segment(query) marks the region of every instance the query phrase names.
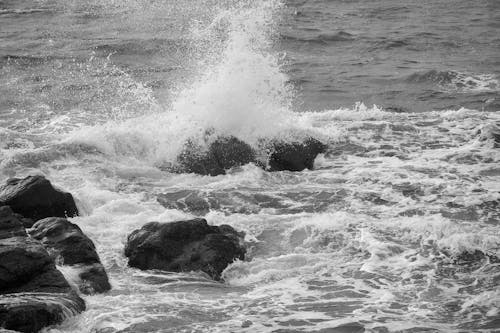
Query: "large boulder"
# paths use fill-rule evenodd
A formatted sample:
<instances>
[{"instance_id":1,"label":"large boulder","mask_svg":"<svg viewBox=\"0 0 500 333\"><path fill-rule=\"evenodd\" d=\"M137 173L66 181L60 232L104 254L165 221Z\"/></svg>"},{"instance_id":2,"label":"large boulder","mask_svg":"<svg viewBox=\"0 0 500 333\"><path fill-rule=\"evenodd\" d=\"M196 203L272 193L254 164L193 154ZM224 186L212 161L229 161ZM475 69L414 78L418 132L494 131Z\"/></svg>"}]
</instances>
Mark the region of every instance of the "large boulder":
<instances>
[{"instance_id":1,"label":"large boulder","mask_svg":"<svg viewBox=\"0 0 500 333\"><path fill-rule=\"evenodd\" d=\"M15 215L9 207L4 206L0 208L0 321L0 327L23 332L36 332L46 326L59 323L71 314L75 314L85 310L85 303L72 289L62 274L56 267L54 262L40 242L28 237L21 222Z\"/></svg>"},{"instance_id":2,"label":"large boulder","mask_svg":"<svg viewBox=\"0 0 500 333\"><path fill-rule=\"evenodd\" d=\"M196 271L203 271L216 280L220 280L222 271L231 263L237 259L243 260L246 251L242 244L242 235L228 225L214 226L208 225L206 219L197 219L166 223L152 222L148 223L141 228L132 232L128 237L124 254L129 258L129 265L143 270L156 269L179 272Z\"/></svg>"},{"instance_id":3,"label":"large boulder","mask_svg":"<svg viewBox=\"0 0 500 333\"><path fill-rule=\"evenodd\" d=\"M311 137L299 142L274 141L269 144L268 151L267 169L270 171L282 171L286 170L291 171L301 171L305 169L313 169L315 158L321 153L325 153L327 146L318 140Z\"/></svg>"},{"instance_id":4,"label":"large boulder","mask_svg":"<svg viewBox=\"0 0 500 333\"><path fill-rule=\"evenodd\" d=\"M178 166L176 171L183 172L214 176L224 174L229 169L247 164L255 161L255 152L248 144L232 136L226 137L220 136L208 144L207 150L192 141L188 141L185 145L184 148L177 158L177 162Z\"/></svg>"},{"instance_id":5,"label":"large boulder","mask_svg":"<svg viewBox=\"0 0 500 333\"><path fill-rule=\"evenodd\" d=\"M60 265L70 265L78 269L80 281L78 281L79 288L82 293L89 294L104 292L111 289L107 275L96 251L94 243L86 236L78 226L63 218L52 217L40 220L34 224L29 233L32 238L41 242L43 246L47 249L51 257Z\"/></svg>"},{"instance_id":6,"label":"large boulder","mask_svg":"<svg viewBox=\"0 0 500 333\"><path fill-rule=\"evenodd\" d=\"M71 194L55 189L49 181L42 176L29 176L23 179L15 178L9 179L6 184L0 187L0 205L9 205L14 212L34 221L48 217L70 217L78 215L78 210Z\"/></svg>"}]
</instances>

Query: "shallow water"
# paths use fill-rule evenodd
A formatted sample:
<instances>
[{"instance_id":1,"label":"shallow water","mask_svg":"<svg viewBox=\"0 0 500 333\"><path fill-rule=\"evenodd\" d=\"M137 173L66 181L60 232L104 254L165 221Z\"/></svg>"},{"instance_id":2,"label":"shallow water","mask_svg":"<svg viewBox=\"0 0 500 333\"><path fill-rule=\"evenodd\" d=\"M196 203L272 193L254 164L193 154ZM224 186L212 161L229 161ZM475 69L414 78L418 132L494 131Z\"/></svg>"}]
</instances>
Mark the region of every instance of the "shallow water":
<instances>
[{"instance_id":1,"label":"shallow water","mask_svg":"<svg viewBox=\"0 0 500 333\"><path fill-rule=\"evenodd\" d=\"M73 192L83 216L72 219L93 239L114 287L108 294L85 297L89 310L47 332L356 332L495 332L500 327L500 253L500 152L492 139L479 133L499 121L499 9L497 1L439 1L414 3L389 1L199 1L50 1L0 1L0 178L42 173L62 188ZM127 235L149 221L169 221L203 215L211 224L228 224L245 232L249 250L247 261L234 263L224 273L225 284L212 282L199 273L179 274L128 269L123 251ZM222 176L210 177L166 172L187 138L201 138L207 129L237 136L254 145L263 137L281 137L291 140L312 134L328 143L328 152L317 158L314 171L268 173L250 164ZM460 254L478 250L488 255L469 260ZM60 267L70 279L72 269Z\"/></svg>"}]
</instances>

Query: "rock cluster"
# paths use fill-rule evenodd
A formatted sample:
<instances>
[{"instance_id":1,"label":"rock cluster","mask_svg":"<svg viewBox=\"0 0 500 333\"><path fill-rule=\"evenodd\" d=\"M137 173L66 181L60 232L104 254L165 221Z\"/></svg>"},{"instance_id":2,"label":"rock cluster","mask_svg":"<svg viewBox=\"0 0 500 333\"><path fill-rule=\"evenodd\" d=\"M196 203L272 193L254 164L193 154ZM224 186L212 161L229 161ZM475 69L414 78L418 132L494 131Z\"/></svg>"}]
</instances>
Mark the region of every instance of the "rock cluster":
<instances>
[{"instance_id":1,"label":"rock cluster","mask_svg":"<svg viewBox=\"0 0 500 333\"><path fill-rule=\"evenodd\" d=\"M177 166L171 170L180 173L193 173L213 176L225 174L227 170L250 163L253 163L269 171L300 171L313 168L314 161L318 154L326 152L326 145L316 139L309 137L299 142L287 142L279 140L274 140L262 143L263 154L259 154L248 144L233 136L218 136L212 141L208 142L206 149L192 141L188 141L177 158Z\"/></svg>"},{"instance_id":2,"label":"rock cluster","mask_svg":"<svg viewBox=\"0 0 500 333\"><path fill-rule=\"evenodd\" d=\"M242 244L243 236L229 226L209 226L203 218L190 220L166 223L152 222L133 232L128 237L125 254L129 259L129 265L141 269L158 269L177 272L194 271L203 271L216 280L220 280L223 270L236 259L243 260L246 252ZM279 140L263 141L260 146L260 154L247 143L233 136L215 136L211 133L207 133L205 147L192 140L187 141L177 159L177 165L169 170L180 173L193 173L213 176L225 174L227 170L250 163L254 163L268 171L300 171L313 168L315 157L326 150L326 145L310 136L299 142L287 142ZM188 191L181 191L181 193L161 195L158 199L164 207L185 210L202 214L207 212L214 205L218 206L218 202L208 202Z\"/></svg>"},{"instance_id":3,"label":"rock cluster","mask_svg":"<svg viewBox=\"0 0 500 333\"><path fill-rule=\"evenodd\" d=\"M22 179L15 178L7 181L0 189L0 329L22 332L36 332L44 327L59 323L69 316L85 311L85 303L55 265L70 265L79 269L81 281L77 285L82 293L104 292L110 289L108 278L96 252L93 242L83 233L79 227L64 218L78 215L78 210L71 194L58 190L43 176L30 176Z\"/></svg>"},{"instance_id":4,"label":"rock cluster","mask_svg":"<svg viewBox=\"0 0 500 333\"><path fill-rule=\"evenodd\" d=\"M41 243L29 237L21 223L8 206L0 207L0 228L1 232L0 251L0 327L23 332L35 332L46 326L61 322L68 313L75 314L85 310L85 303L72 289L60 271L56 268L55 263Z\"/></svg>"}]
</instances>

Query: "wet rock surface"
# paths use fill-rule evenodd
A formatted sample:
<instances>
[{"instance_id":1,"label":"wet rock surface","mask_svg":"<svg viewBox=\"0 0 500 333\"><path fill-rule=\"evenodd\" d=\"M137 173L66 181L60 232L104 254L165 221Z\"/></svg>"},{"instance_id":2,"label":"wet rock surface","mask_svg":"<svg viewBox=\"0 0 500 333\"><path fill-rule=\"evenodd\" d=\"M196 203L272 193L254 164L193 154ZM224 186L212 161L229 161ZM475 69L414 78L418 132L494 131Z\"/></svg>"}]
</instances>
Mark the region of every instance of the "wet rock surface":
<instances>
[{"instance_id":1,"label":"wet rock surface","mask_svg":"<svg viewBox=\"0 0 500 333\"><path fill-rule=\"evenodd\" d=\"M70 217L78 215L78 210L71 194L54 188L50 182L44 176L29 176L23 179L17 178L10 178L4 185L0 187L0 205L6 205L10 206L12 210L27 219L37 220L48 217Z\"/></svg>"},{"instance_id":2,"label":"wet rock surface","mask_svg":"<svg viewBox=\"0 0 500 333\"><path fill-rule=\"evenodd\" d=\"M156 269L179 272L198 271L203 271L216 280L220 280L222 271L231 263L237 259L243 260L245 255L245 249L241 244L243 236L228 225L211 226L203 219L192 219L194 220L179 221L167 223L151 222L129 234L124 254L129 258L129 265L143 270Z\"/></svg>"},{"instance_id":3,"label":"wet rock surface","mask_svg":"<svg viewBox=\"0 0 500 333\"><path fill-rule=\"evenodd\" d=\"M0 295L0 325L10 330L29 333L38 331L45 327L59 323L71 316L78 314L85 309L85 305L82 299L75 294L45 293L36 292L32 293L19 293Z\"/></svg>"},{"instance_id":4,"label":"wet rock surface","mask_svg":"<svg viewBox=\"0 0 500 333\"><path fill-rule=\"evenodd\" d=\"M230 137L219 137L214 141L208 145L208 149L205 151L199 146L192 142L188 142L177 159L179 166L178 172L198 173L197 174L214 176L224 174L229 169L247 164L255 161L255 152L248 144L232 136Z\"/></svg>"},{"instance_id":5,"label":"wet rock surface","mask_svg":"<svg viewBox=\"0 0 500 333\"><path fill-rule=\"evenodd\" d=\"M12 212L11 208L8 206L2 206L0 209L0 239L2 239L19 236L20 237L26 237L26 232L20 220L18 215Z\"/></svg>"},{"instance_id":6,"label":"wet rock surface","mask_svg":"<svg viewBox=\"0 0 500 333\"><path fill-rule=\"evenodd\" d=\"M269 171L301 171L305 169L312 169L314 165L314 161L317 155L326 151L327 146L318 140L310 137L302 141L294 142L288 142L277 140L262 143L264 152L260 154L248 144L235 137L231 136L227 137L220 136L208 144L207 150L192 141L188 141L185 145L183 150L177 158L177 167L171 170L180 173L193 173L214 176L225 174L227 170L250 163L253 163Z\"/></svg>"},{"instance_id":7,"label":"wet rock surface","mask_svg":"<svg viewBox=\"0 0 500 333\"><path fill-rule=\"evenodd\" d=\"M87 294L97 293L106 291L111 288L107 275L101 263L94 244L82 231L78 226L63 218L55 218L53 217L40 220L34 224L29 233L31 237L41 242L43 246L47 249L51 257L60 265L70 265L76 267L80 271L79 276L81 280L78 284L81 292Z\"/></svg>"},{"instance_id":8,"label":"wet rock surface","mask_svg":"<svg viewBox=\"0 0 500 333\"><path fill-rule=\"evenodd\" d=\"M272 143L268 158L268 165L267 167L269 171L281 171L285 170L292 171L301 171L305 169L313 169L314 161L318 154L326 152L326 145L319 141L313 138L309 138L301 142L294 142L290 143L281 141L276 141Z\"/></svg>"},{"instance_id":9,"label":"wet rock surface","mask_svg":"<svg viewBox=\"0 0 500 333\"><path fill-rule=\"evenodd\" d=\"M28 237L21 222L8 207L0 207L0 327L21 332L36 332L46 326L58 323L71 315L85 310L85 303L72 289L60 271L58 271L53 260L40 242Z\"/></svg>"}]
</instances>

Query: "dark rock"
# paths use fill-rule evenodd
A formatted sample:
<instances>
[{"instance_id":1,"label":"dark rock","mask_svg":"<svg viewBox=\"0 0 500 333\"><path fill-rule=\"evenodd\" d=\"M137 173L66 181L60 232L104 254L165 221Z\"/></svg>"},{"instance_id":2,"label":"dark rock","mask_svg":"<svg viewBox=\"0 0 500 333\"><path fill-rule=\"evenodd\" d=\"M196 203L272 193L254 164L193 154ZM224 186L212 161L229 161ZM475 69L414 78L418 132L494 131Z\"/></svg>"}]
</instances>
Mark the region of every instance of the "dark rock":
<instances>
[{"instance_id":1,"label":"dark rock","mask_svg":"<svg viewBox=\"0 0 500 333\"><path fill-rule=\"evenodd\" d=\"M21 222L25 229L26 228L31 228L35 222L35 221L29 218L26 218L20 214L14 213L14 217L15 215Z\"/></svg>"},{"instance_id":2,"label":"dark rock","mask_svg":"<svg viewBox=\"0 0 500 333\"><path fill-rule=\"evenodd\" d=\"M37 332L47 326L53 325L62 322L70 316L77 314L85 309L85 305L83 300L73 293L66 294L54 293L14 293L0 296L0 326L10 330L14 330L18 332Z\"/></svg>"},{"instance_id":3,"label":"dark rock","mask_svg":"<svg viewBox=\"0 0 500 333\"><path fill-rule=\"evenodd\" d=\"M184 172L215 176L225 174L228 169L244 165L249 163L253 163L270 171L280 171L284 170L293 171L300 171L313 168L314 161L318 154L326 152L327 146L318 140L310 137L300 142L288 142L277 140L268 141L262 140L262 147L265 152L258 159L256 152L251 146L235 137L231 136L227 137L219 136L213 142L207 139L208 145L207 149L191 140L186 143L182 151L177 158L177 167L170 170L181 173Z\"/></svg>"},{"instance_id":4,"label":"dark rock","mask_svg":"<svg viewBox=\"0 0 500 333\"><path fill-rule=\"evenodd\" d=\"M230 137L218 137L215 141L211 143L209 150L218 162L219 166L225 170L238 166L241 166L255 161L255 152L248 144L232 136Z\"/></svg>"},{"instance_id":5,"label":"dark rock","mask_svg":"<svg viewBox=\"0 0 500 333\"><path fill-rule=\"evenodd\" d=\"M301 142L295 142L291 143L280 141L274 141L269 149L268 166L268 171L281 171L285 170L292 171L301 171L305 169L313 169L314 161L318 154L323 153L326 151L327 146L321 142L313 138L309 138Z\"/></svg>"},{"instance_id":6,"label":"dark rock","mask_svg":"<svg viewBox=\"0 0 500 333\"><path fill-rule=\"evenodd\" d=\"M0 214L0 272L0 327L23 332L35 332L46 326L59 323L69 315L81 312L86 308L83 301L72 289L62 274L56 267L54 261L49 255L41 243L27 236L21 222L12 212L9 207L0 207Z\"/></svg>"},{"instance_id":7,"label":"dark rock","mask_svg":"<svg viewBox=\"0 0 500 333\"><path fill-rule=\"evenodd\" d=\"M249 145L233 136L225 137L220 136L208 145L208 150L204 151L202 147L191 141L187 142L183 150L177 159L179 167L177 171L184 172L215 176L225 174L226 170L253 162L255 162L255 153Z\"/></svg>"},{"instance_id":8,"label":"dark rock","mask_svg":"<svg viewBox=\"0 0 500 333\"><path fill-rule=\"evenodd\" d=\"M107 275L101 263L94 244L82 231L78 226L63 218L57 218L53 217L40 220L35 223L29 233L32 238L39 240L48 251L52 258L60 265L69 265L76 266L80 271L79 277L82 279L79 285L80 291L87 294L108 291L111 287L109 283Z\"/></svg>"},{"instance_id":9,"label":"dark rock","mask_svg":"<svg viewBox=\"0 0 500 333\"><path fill-rule=\"evenodd\" d=\"M23 179L13 178L8 180L6 184L0 187L0 202L11 207L14 212L20 214L25 217L36 221L43 218L56 216L58 217L75 216L79 214L73 198L71 194L55 189L49 181L42 176L29 176Z\"/></svg>"},{"instance_id":10,"label":"dark rock","mask_svg":"<svg viewBox=\"0 0 500 333\"><path fill-rule=\"evenodd\" d=\"M69 285L60 272L56 269L53 261L41 243L28 237L21 223L12 213L8 207L2 207L0 211L2 216L0 219L0 228L2 235L0 242L0 293L41 291L46 292L65 292L69 290Z\"/></svg>"},{"instance_id":11,"label":"dark rock","mask_svg":"<svg viewBox=\"0 0 500 333\"><path fill-rule=\"evenodd\" d=\"M111 288L108 277L103 265L100 263L95 263L97 264L83 266L79 275L81 281L79 285L79 289L82 293L87 294L103 293L109 291Z\"/></svg>"},{"instance_id":12,"label":"dark rock","mask_svg":"<svg viewBox=\"0 0 500 333\"><path fill-rule=\"evenodd\" d=\"M26 237L27 235L23 226L17 214L14 214L9 206L2 206L0 209L0 239L2 239L19 236Z\"/></svg>"},{"instance_id":13,"label":"dark rock","mask_svg":"<svg viewBox=\"0 0 500 333\"><path fill-rule=\"evenodd\" d=\"M141 269L157 269L180 272L193 271L203 271L218 281L223 270L236 259L243 260L246 251L241 244L242 236L231 227L226 225L220 226L209 226L204 218L166 223L152 222L145 225L140 229L129 234L124 254L129 258L129 265Z\"/></svg>"},{"instance_id":14,"label":"dark rock","mask_svg":"<svg viewBox=\"0 0 500 333\"><path fill-rule=\"evenodd\" d=\"M42 245L38 242L31 239L26 236L15 236L0 240L0 293L4 293L20 291L35 291L43 286L43 291L52 292L65 291L69 286L60 272L56 270L54 263Z\"/></svg>"}]
</instances>

